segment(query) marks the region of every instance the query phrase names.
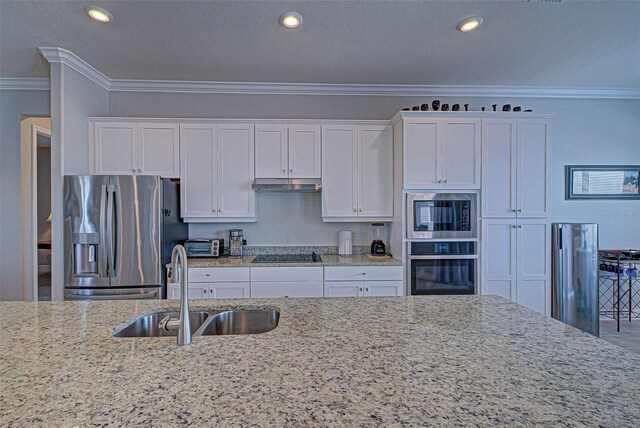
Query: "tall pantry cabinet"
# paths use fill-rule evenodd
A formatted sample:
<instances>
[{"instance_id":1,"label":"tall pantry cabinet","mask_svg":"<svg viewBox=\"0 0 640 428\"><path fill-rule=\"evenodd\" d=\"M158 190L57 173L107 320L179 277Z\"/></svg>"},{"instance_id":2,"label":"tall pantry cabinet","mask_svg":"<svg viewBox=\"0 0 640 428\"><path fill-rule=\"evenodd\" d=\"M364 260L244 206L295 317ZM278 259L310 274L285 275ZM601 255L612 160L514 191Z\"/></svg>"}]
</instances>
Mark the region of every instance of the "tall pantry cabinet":
<instances>
[{"instance_id":1,"label":"tall pantry cabinet","mask_svg":"<svg viewBox=\"0 0 640 428\"><path fill-rule=\"evenodd\" d=\"M549 166L549 125L547 119L531 118L488 118L482 120L482 176L481 199L481 282L482 294L497 294L545 314L550 314L550 211L549 207L550 193Z\"/></svg>"}]
</instances>

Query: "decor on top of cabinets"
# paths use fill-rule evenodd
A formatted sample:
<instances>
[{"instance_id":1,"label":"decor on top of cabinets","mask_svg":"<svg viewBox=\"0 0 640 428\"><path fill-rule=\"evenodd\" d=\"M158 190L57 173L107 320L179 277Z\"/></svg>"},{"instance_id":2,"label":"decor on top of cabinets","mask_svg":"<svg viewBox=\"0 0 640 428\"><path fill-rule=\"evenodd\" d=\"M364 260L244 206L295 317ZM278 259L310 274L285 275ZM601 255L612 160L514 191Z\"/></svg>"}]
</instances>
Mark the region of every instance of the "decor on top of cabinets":
<instances>
[{"instance_id":1,"label":"decor on top of cabinets","mask_svg":"<svg viewBox=\"0 0 640 428\"><path fill-rule=\"evenodd\" d=\"M432 108L434 111L438 111L440 106L440 100L439 100L435 99L437 100L432 101Z\"/></svg>"},{"instance_id":2,"label":"decor on top of cabinets","mask_svg":"<svg viewBox=\"0 0 640 428\"><path fill-rule=\"evenodd\" d=\"M444 118L409 117L403 118L404 184L404 189L480 189L480 160L481 132L480 119L474 118Z\"/></svg>"},{"instance_id":3,"label":"decor on top of cabinets","mask_svg":"<svg viewBox=\"0 0 640 428\"><path fill-rule=\"evenodd\" d=\"M254 177L254 126L247 124L232 124L222 123L217 125L201 124L180 124L181 171L181 215L186 222L246 222L257 221L255 214L255 195L251 188Z\"/></svg>"},{"instance_id":4,"label":"decor on top of cabinets","mask_svg":"<svg viewBox=\"0 0 640 428\"><path fill-rule=\"evenodd\" d=\"M92 139L94 166L91 172L96 175L157 175L167 178L178 178L180 174L179 147L179 128L177 123L144 123L125 121L96 121L89 124L93 128Z\"/></svg>"},{"instance_id":5,"label":"decor on top of cabinets","mask_svg":"<svg viewBox=\"0 0 640 428\"><path fill-rule=\"evenodd\" d=\"M421 105L421 111L428 111L429 107L429 105L425 103Z\"/></svg>"},{"instance_id":6,"label":"decor on top of cabinets","mask_svg":"<svg viewBox=\"0 0 640 428\"><path fill-rule=\"evenodd\" d=\"M391 127L382 125L322 125L322 177L323 181L322 200L322 216L324 222L339 221L364 221L371 220L388 221L393 215L393 160Z\"/></svg>"},{"instance_id":7,"label":"decor on top of cabinets","mask_svg":"<svg viewBox=\"0 0 640 428\"><path fill-rule=\"evenodd\" d=\"M640 173L640 165L579 166L565 166L565 199L618 199L622 200L627 199L636 200L640 199L639 187Z\"/></svg>"},{"instance_id":8,"label":"decor on top of cabinets","mask_svg":"<svg viewBox=\"0 0 640 428\"><path fill-rule=\"evenodd\" d=\"M255 168L256 178L321 178L321 130L320 125L300 124L301 125L260 124L256 125L255 136L256 155Z\"/></svg>"}]
</instances>

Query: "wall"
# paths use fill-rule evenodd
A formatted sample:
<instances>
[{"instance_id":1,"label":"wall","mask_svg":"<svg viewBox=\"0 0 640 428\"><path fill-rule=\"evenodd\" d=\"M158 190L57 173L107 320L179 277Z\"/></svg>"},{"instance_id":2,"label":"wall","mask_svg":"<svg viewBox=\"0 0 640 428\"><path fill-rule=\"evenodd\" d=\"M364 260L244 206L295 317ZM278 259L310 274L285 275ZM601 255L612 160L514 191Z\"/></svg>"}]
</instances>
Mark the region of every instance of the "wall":
<instances>
[{"instance_id":1,"label":"wall","mask_svg":"<svg viewBox=\"0 0 640 428\"><path fill-rule=\"evenodd\" d=\"M21 238L22 228L22 219L20 181L20 122L23 116L50 116L50 96L48 91L32 91L0 90L0 243L0 300L19 300L21 296L21 287L22 279L21 268L22 242Z\"/></svg>"},{"instance_id":2,"label":"wall","mask_svg":"<svg viewBox=\"0 0 640 428\"><path fill-rule=\"evenodd\" d=\"M481 105L491 109L491 105L507 103L533 109L535 113L553 113L551 157L552 221L596 222L600 224L600 243L602 248L640 247L640 201L564 201L564 166L570 164L640 164L640 100L564 99L541 98L519 99L487 99L470 97L441 99L449 103L470 103L470 110L480 110ZM189 94L114 92L110 95L110 114L117 116L244 118L302 118L353 119L389 119L399 110L433 100L427 97L321 96ZM279 226L275 208L270 208L268 204L260 203L261 219L258 224L243 227L260 241L279 242L284 233L291 238L290 244L302 244L310 239L323 239L336 233L336 225L317 224L320 208L315 215L287 226ZM191 235L214 236L219 230L220 226L191 226ZM280 200L281 206L277 209L284 213L296 212L296 199ZM307 221L311 224L312 235L306 232Z\"/></svg>"}]
</instances>

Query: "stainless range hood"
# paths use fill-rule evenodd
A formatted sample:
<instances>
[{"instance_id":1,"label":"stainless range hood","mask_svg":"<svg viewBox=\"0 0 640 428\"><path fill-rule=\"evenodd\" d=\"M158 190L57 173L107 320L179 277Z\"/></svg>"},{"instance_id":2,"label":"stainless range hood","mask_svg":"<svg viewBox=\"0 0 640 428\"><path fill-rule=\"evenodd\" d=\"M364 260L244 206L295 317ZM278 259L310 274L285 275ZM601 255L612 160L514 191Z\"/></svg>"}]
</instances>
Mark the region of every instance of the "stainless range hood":
<instances>
[{"instance_id":1,"label":"stainless range hood","mask_svg":"<svg viewBox=\"0 0 640 428\"><path fill-rule=\"evenodd\" d=\"M252 189L258 192L274 192L313 193L320 192L322 187L321 180L319 179L307 179L285 178L256 178L252 185Z\"/></svg>"}]
</instances>

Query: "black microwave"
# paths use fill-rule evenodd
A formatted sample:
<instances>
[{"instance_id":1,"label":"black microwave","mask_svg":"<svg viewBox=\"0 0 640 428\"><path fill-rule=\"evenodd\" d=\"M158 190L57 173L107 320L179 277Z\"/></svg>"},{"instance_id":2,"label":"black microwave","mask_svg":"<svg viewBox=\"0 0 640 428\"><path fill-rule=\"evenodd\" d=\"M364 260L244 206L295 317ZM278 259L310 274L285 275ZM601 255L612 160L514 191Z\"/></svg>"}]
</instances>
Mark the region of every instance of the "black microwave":
<instances>
[{"instance_id":1,"label":"black microwave","mask_svg":"<svg viewBox=\"0 0 640 428\"><path fill-rule=\"evenodd\" d=\"M407 195L407 239L477 239L477 195L473 193L415 193Z\"/></svg>"}]
</instances>

